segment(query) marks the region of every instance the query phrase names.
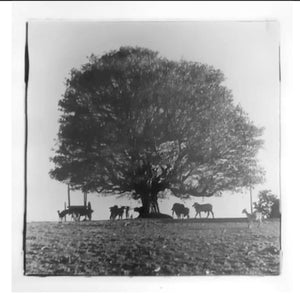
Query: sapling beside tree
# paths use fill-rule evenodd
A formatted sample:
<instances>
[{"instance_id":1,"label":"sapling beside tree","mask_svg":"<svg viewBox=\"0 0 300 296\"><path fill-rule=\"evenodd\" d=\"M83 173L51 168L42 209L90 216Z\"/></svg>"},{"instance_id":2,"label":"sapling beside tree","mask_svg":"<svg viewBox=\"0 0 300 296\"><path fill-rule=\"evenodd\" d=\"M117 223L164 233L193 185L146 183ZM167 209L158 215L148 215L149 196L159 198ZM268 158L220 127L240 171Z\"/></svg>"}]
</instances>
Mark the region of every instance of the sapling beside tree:
<instances>
[{"instance_id":1,"label":"sapling beside tree","mask_svg":"<svg viewBox=\"0 0 300 296\"><path fill-rule=\"evenodd\" d=\"M132 198L141 200L145 212L160 212L157 201L159 193L169 190L177 197L186 198L190 196L209 197L227 190L234 191L262 182L264 172L257 162L256 156L263 143L261 137L264 129L256 127L239 105L234 104L232 93L223 85L224 77L221 71L197 62L173 61L160 57L158 53L144 48L122 47L118 50L109 52L100 57L92 55L87 63L79 69L72 69L69 77L66 81L66 91L59 103L61 113L57 144L53 159L54 167L50 172L50 176L59 181L69 184L72 189L79 189L85 192L110 193L119 194L128 192Z\"/></svg>"}]
</instances>

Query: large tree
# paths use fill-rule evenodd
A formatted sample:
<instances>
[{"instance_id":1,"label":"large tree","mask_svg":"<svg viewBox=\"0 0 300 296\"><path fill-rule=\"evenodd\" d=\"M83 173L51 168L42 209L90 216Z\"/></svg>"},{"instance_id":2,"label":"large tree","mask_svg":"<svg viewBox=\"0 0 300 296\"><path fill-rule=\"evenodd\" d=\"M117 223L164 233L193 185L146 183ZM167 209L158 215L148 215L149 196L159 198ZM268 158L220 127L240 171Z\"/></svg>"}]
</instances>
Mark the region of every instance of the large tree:
<instances>
[{"instance_id":1,"label":"large tree","mask_svg":"<svg viewBox=\"0 0 300 296\"><path fill-rule=\"evenodd\" d=\"M227 190L234 191L261 182L264 174L257 162L256 155L263 143L261 137L263 130L254 125L240 106L234 104L231 92L223 85L224 75L213 67L195 62L173 61L160 57L158 53L144 48L122 47L118 50L109 52L101 57L91 56L88 62L79 69L72 69L70 76L66 81L66 92L58 104L62 112L55 155L52 159L55 165L50 172L51 177L68 184L74 189L80 189L85 192L112 193L130 193L133 198L140 199L146 212L158 211L157 198L159 193L169 188L176 197L186 198L190 196L212 196Z\"/></svg>"}]
</instances>

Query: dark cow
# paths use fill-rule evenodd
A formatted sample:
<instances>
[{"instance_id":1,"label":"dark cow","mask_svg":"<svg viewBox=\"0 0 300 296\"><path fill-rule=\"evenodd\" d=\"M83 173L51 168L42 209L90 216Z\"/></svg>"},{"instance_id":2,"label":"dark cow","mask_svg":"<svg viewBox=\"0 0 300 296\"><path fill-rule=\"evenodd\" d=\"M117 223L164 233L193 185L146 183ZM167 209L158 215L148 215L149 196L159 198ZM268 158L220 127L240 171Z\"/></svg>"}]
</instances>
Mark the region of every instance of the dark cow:
<instances>
[{"instance_id":1,"label":"dark cow","mask_svg":"<svg viewBox=\"0 0 300 296\"><path fill-rule=\"evenodd\" d=\"M67 210L69 215L71 215L74 221L80 221L80 218L83 217L84 217L84 221L88 219L89 220L93 219L92 218L92 215L93 211L91 208L90 204L89 202L88 207L84 206L69 206Z\"/></svg>"},{"instance_id":2,"label":"dark cow","mask_svg":"<svg viewBox=\"0 0 300 296\"><path fill-rule=\"evenodd\" d=\"M88 201L88 205L80 205L70 206L66 209L61 212L59 211L57 211L59 216L60 221L62 222L63 218L66 218L66 215L71 215L72 219L75 221L80 221L80 217L84 217L84 221L93 219L92 218L92 213L94 212L91 207L91 203L89 202Z\"/></svg>"},{"instance_id":3,"label":"dark cow","mask_svg":"<svg viewBox=\"0 0 300 296\"><path fill-rule=\"evenodd\" d=\"M117 217L117 215L118 207L119 206L115 205L109 208L110 210L110 218L108 219L113 220Z\"/></svg>"},{"instance_id":4,"label":"dark cow","mask_svg":"<svg viewBox=\"0 0 300 296\"><path fill-rule=\"evenodd\" d=\"M200 219L201 217L201 212L205 212L207 213L207 217L205 218L208 218L211 213L213 218L214 218L214 214L212 210L213 208L211 204L200 204L196 202L193 205L193 206L195 209L196 212L195 219L198 214L199 214Z\"/></svg>"},{"instance_id":5,"label":"dark cow","mask_svg":"<svg viewBox=\"0 0 300 296\"><path fill-rule=\"evenodd\" d=\"M121 207L117 209L116 213L118 218L120 219L124 219L123 218L124 211L126 207L125 206L121 206Z\"/></svg>"},{"instance_id":6,"label":"dark cow","mask_svg":"<svg viewBox=\"0 0 300 296\"><path fill-rule=\"evenodd\" d=\"M179 220L179 218L183 218L185 217L189 218L189 208L185 207L184 204L176 203L174 203L172 209L171 208L172 212L172 216L174 217L174 212Z\"/></svg>"},{"instance_id":7,"label":"dark cow","mask_svg":"<svg viewBox=\"0 0 300 296\"><path fill-rule=\"evenodd\" d=\"M139 213L138 219L139 218L140 218L146 215L146 213L143 207L135 207L134 210L135 212Z\"/></svg>"},{"instance_id":8,"label":"dark cow","mask_svg":"<svg viewBox=\"0 0 300 296\"><path fill-rule=\"evenodd\" d=\"M190 212L189 208L185 207L184 208L183 213L182 214L184 219L185 216L188 220L190 217L189 216L189 212Z\"/></svg>"},{"instance_id":9,"label":"dark cow","mask_svg":"<svg viewBox=\"0 0 300 296\"><path fill-rule=\"evenodd\" d=\"M112 207L110 207L111 216L110 214L110 219L113 220L114 220L118 217L120 219L124 218L123 217L124 211L126 207L125 206L121 206L120 208L116 205Z\"/></svg>"}]
</instances>

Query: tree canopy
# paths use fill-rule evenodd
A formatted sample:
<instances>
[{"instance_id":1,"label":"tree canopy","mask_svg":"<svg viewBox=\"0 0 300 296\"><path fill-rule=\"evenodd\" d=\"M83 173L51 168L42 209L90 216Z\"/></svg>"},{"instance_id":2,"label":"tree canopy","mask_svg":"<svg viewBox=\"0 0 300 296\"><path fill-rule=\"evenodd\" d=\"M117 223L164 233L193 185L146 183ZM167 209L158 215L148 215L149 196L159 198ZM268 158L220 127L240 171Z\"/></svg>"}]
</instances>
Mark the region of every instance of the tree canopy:
<instances>
[{"instance_id":1,"label":"tree canopy","mask_svg":"<svg viewBox=\"0 0 300 296\"><path fill-rule=\"evenodd\" d=\"M66 81L66 91L59 103L61 113L57 144L55 155L52 159L54 167L50 172L50 176L62 182L68 183L72 188L88 192L119 193L130 192L133 198L141 199L144 207L149 210L152 204L156 202L158 193L168 188L176 197L203 196L212 196L226 190L234 191L262 182L264 173L255 156L263 144L261 137L264 129L256 127L239 105L234 105L232 93L223 85L224 79L222 72L208 65L196 62L180 61L172 61L162 57L156 52L144 48L122 47L118 50L111 51L100 57L92 55L87 63L79 69L72 69L69 77Z\"/></svg>"}]
</instances>

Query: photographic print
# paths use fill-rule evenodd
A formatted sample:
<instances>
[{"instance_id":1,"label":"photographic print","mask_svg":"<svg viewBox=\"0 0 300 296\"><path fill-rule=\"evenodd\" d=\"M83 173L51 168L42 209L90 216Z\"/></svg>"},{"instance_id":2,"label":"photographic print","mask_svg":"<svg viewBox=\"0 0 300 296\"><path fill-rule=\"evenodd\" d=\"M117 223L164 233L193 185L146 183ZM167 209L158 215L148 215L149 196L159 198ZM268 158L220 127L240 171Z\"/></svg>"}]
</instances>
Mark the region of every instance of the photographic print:
<instances>
[{"instance_id":1,"label":"photographic print","mask_svg":"<svg viewBox=\"0 0 300 296\"><path fill-rule=\"evenodd\" d=\"M120 21L111 22L54 21L29 21L26 26L25 74L26 90L26 185L24 223L24 276L203 276L234 275L279 275L281 247L280 172L280 56L279 23L275 21Z\"/></svg>"}]
</instances>

